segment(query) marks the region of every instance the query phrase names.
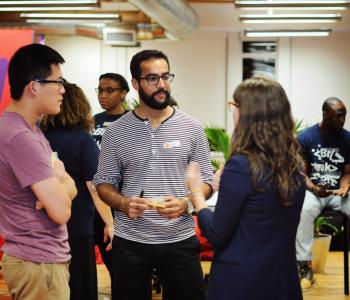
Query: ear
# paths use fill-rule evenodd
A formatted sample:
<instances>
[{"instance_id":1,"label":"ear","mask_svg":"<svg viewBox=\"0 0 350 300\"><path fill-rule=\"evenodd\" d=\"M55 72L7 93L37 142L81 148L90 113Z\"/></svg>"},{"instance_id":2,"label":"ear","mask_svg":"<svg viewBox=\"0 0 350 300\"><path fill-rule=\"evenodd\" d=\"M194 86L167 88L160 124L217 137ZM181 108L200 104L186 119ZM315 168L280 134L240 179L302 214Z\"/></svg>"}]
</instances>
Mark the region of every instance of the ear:
<instances>
[{"instance_id":1,"label":"ear","mask_svg":"<svg viewBox=\"0 0 350 300\"><path fill-rule=\"evenodd\" d=\"M123 90L121 94L121 100L122 98L124 102L125 98L125 97L127 93L126 90Z\"/></svg>"},{"instance_id":2,"label":"ear","mask_svg":"<svg viewBox=\"0 0 350 300\"><path fill-rule=\"evenodd\" d=\"M28 91L32 93L33 94L37 94L38 90L38 87L36 82L34 81L30 81L27 86Z\"/></svg>"},{"instance_id":3,"label":"ear","mask_svg":"<svg viewBox=\"0 0 350 300\"><path fill-rule=\"evenodd\" d=\"M131 81L133 87L137 92L139 89L139 81L134 78L132 78Z\"/></svg>"}]
</instances>

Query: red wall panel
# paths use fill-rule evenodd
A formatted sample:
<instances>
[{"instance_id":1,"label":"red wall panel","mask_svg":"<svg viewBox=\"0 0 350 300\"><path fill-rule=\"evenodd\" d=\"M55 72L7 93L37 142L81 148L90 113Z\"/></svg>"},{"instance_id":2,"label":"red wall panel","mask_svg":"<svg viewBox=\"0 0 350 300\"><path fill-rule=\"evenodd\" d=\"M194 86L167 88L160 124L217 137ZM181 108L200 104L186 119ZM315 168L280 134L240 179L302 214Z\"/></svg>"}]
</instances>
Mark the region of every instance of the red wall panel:
<instances>
[{"instance_id":1,"label":"red wall panel","mask_svg":"<svg viewBox=\"0 0 350 300\"><path fill-rule=\"evenodd\" d=\"M34 41L34 31L25 29L15 30L0 29L0 113L4 110L11 101L7 72L7 68L9 60L16 50L22 46L33 43Z\"/></svg>"}]
</instances>

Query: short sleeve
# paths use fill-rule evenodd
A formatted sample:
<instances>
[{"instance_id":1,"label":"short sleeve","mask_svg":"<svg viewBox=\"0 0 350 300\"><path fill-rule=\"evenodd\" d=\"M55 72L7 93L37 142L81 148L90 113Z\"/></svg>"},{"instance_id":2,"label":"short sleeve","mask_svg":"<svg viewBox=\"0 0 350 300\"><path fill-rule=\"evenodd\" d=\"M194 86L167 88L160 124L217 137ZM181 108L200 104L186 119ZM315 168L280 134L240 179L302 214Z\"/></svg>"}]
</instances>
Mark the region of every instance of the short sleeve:
<instances>
[{"instance_id":1,"label":"short sleeve","mask_svg":"<svg viewBox=\"0 0 350 300\"><path fill-rule=\"evenodd\" d=\"M99 155L99 159L97 172L94 177L93 182L95 186L105 183L113 185L117 188L119 187L119 183L122 181L121 170L121 164L118 158L118 152L116 146L115 140L117 139L113 131L114 126L109 126L104 134L102 141L100 154Z\"/></svg>"},{"instance_id":2,"label":"short sleeve","mask_svg":"<svg viewBox=\"0 0 350 300\"><path fill-rule=\"evenodd\" d=\"M51 163L50 156L50 147L44 136L38 136L34 135L28 131L29 132L23 132L19 134L11 140L8 146L8 150L5 154L8 163L22 188L29 186L35 183L55 176Z\"/></svg>"},{"instance_id":3,"label":"short sleeve","mask_svg":"<svg viewBox=\"0 0 350 300\"><path fill-rule=\"evenodd\" d=\"M308 139L308 135L305 129L304 131L299 134L297 138L298 144L299 142L300 150L299 150L301 157L302 155L303 159L307 161L308 159L308 142L307 144Z\"/></svg>"},{"instance_id":4,"label":"short sleeve","mask_svg":"<svg viewBox=\"0 0 350 300\"><path fill-rule=\"evenodd\" d=\"M193 161L199 163L201 171L201 175L203 179L203 182L207 183L211 185L213 178L213 172L211 164L210 153L209 143L202 125L198 125L197 131L196 133L196 137L192 150L191 157L191 161Z\"/></svg>"}]
</instances>

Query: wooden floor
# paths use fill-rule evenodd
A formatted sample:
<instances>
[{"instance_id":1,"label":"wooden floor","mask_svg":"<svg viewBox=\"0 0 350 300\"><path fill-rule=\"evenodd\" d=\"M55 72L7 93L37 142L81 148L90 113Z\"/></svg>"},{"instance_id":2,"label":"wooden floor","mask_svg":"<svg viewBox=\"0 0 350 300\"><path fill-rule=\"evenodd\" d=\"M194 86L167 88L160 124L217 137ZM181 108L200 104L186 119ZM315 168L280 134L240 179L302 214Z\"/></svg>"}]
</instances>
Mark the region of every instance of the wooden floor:
<instances>
[{"instance_id":1,"label":"wooden floor","mask_svg":"<svg viewBox=\"0 0 350 300\"><path fill-rule=\"evenodd\" d=\"M314 274L317 281L316 285L311 289L304 292L304 300L350 300L350 297L343 294L343 256L342 252L330 252L327 258L327 260L324 274ZM99 300L110 300L110 282L108 272L104 265L98 265L99 296ZM10 299L0 270L0 300ZM154 291L153 300L161 300L161 295L157 294ZM204 274L209 271L209 264L203 264Z\"/></svg>"}]
</instances>

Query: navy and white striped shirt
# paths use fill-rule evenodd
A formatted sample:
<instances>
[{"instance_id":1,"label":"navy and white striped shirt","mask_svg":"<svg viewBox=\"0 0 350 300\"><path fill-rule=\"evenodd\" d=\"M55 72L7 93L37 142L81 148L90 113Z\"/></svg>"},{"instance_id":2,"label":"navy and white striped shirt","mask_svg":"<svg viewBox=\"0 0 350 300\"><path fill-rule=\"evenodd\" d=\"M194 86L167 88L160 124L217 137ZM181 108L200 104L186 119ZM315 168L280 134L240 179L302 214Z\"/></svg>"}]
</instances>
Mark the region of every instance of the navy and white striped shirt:
<instances>
[{"instance_id":1,"label":"navy and white striped shirt","mask_svg":"<svg viewBox=\"0 0 350 300\"><path fill-rule=\"evenodd\" d=\"M209 145L203 127L200 122L180 111L174 109L173 114L156 128L152 128L147 119L141 119L133 112L129 112L108 127L102 139L98 170L94 180L95 186L102 183L111 184L117 188L124 197L139 196L142 190L144 198L154 198L173 194L176 198L187 197L188 193L185 173L190 160L200 163L202 177L204 182L211 184L213 175L211 166ZM134 220L128 218L126 214L116 210L114 225L115 235L133 241L152 244L177 242L188 238L194 235L194 223L191 215L186 214L174 219L168 219L162 216L155 210L146 210L141 218Z\"/></svg>"}]
</instances>

